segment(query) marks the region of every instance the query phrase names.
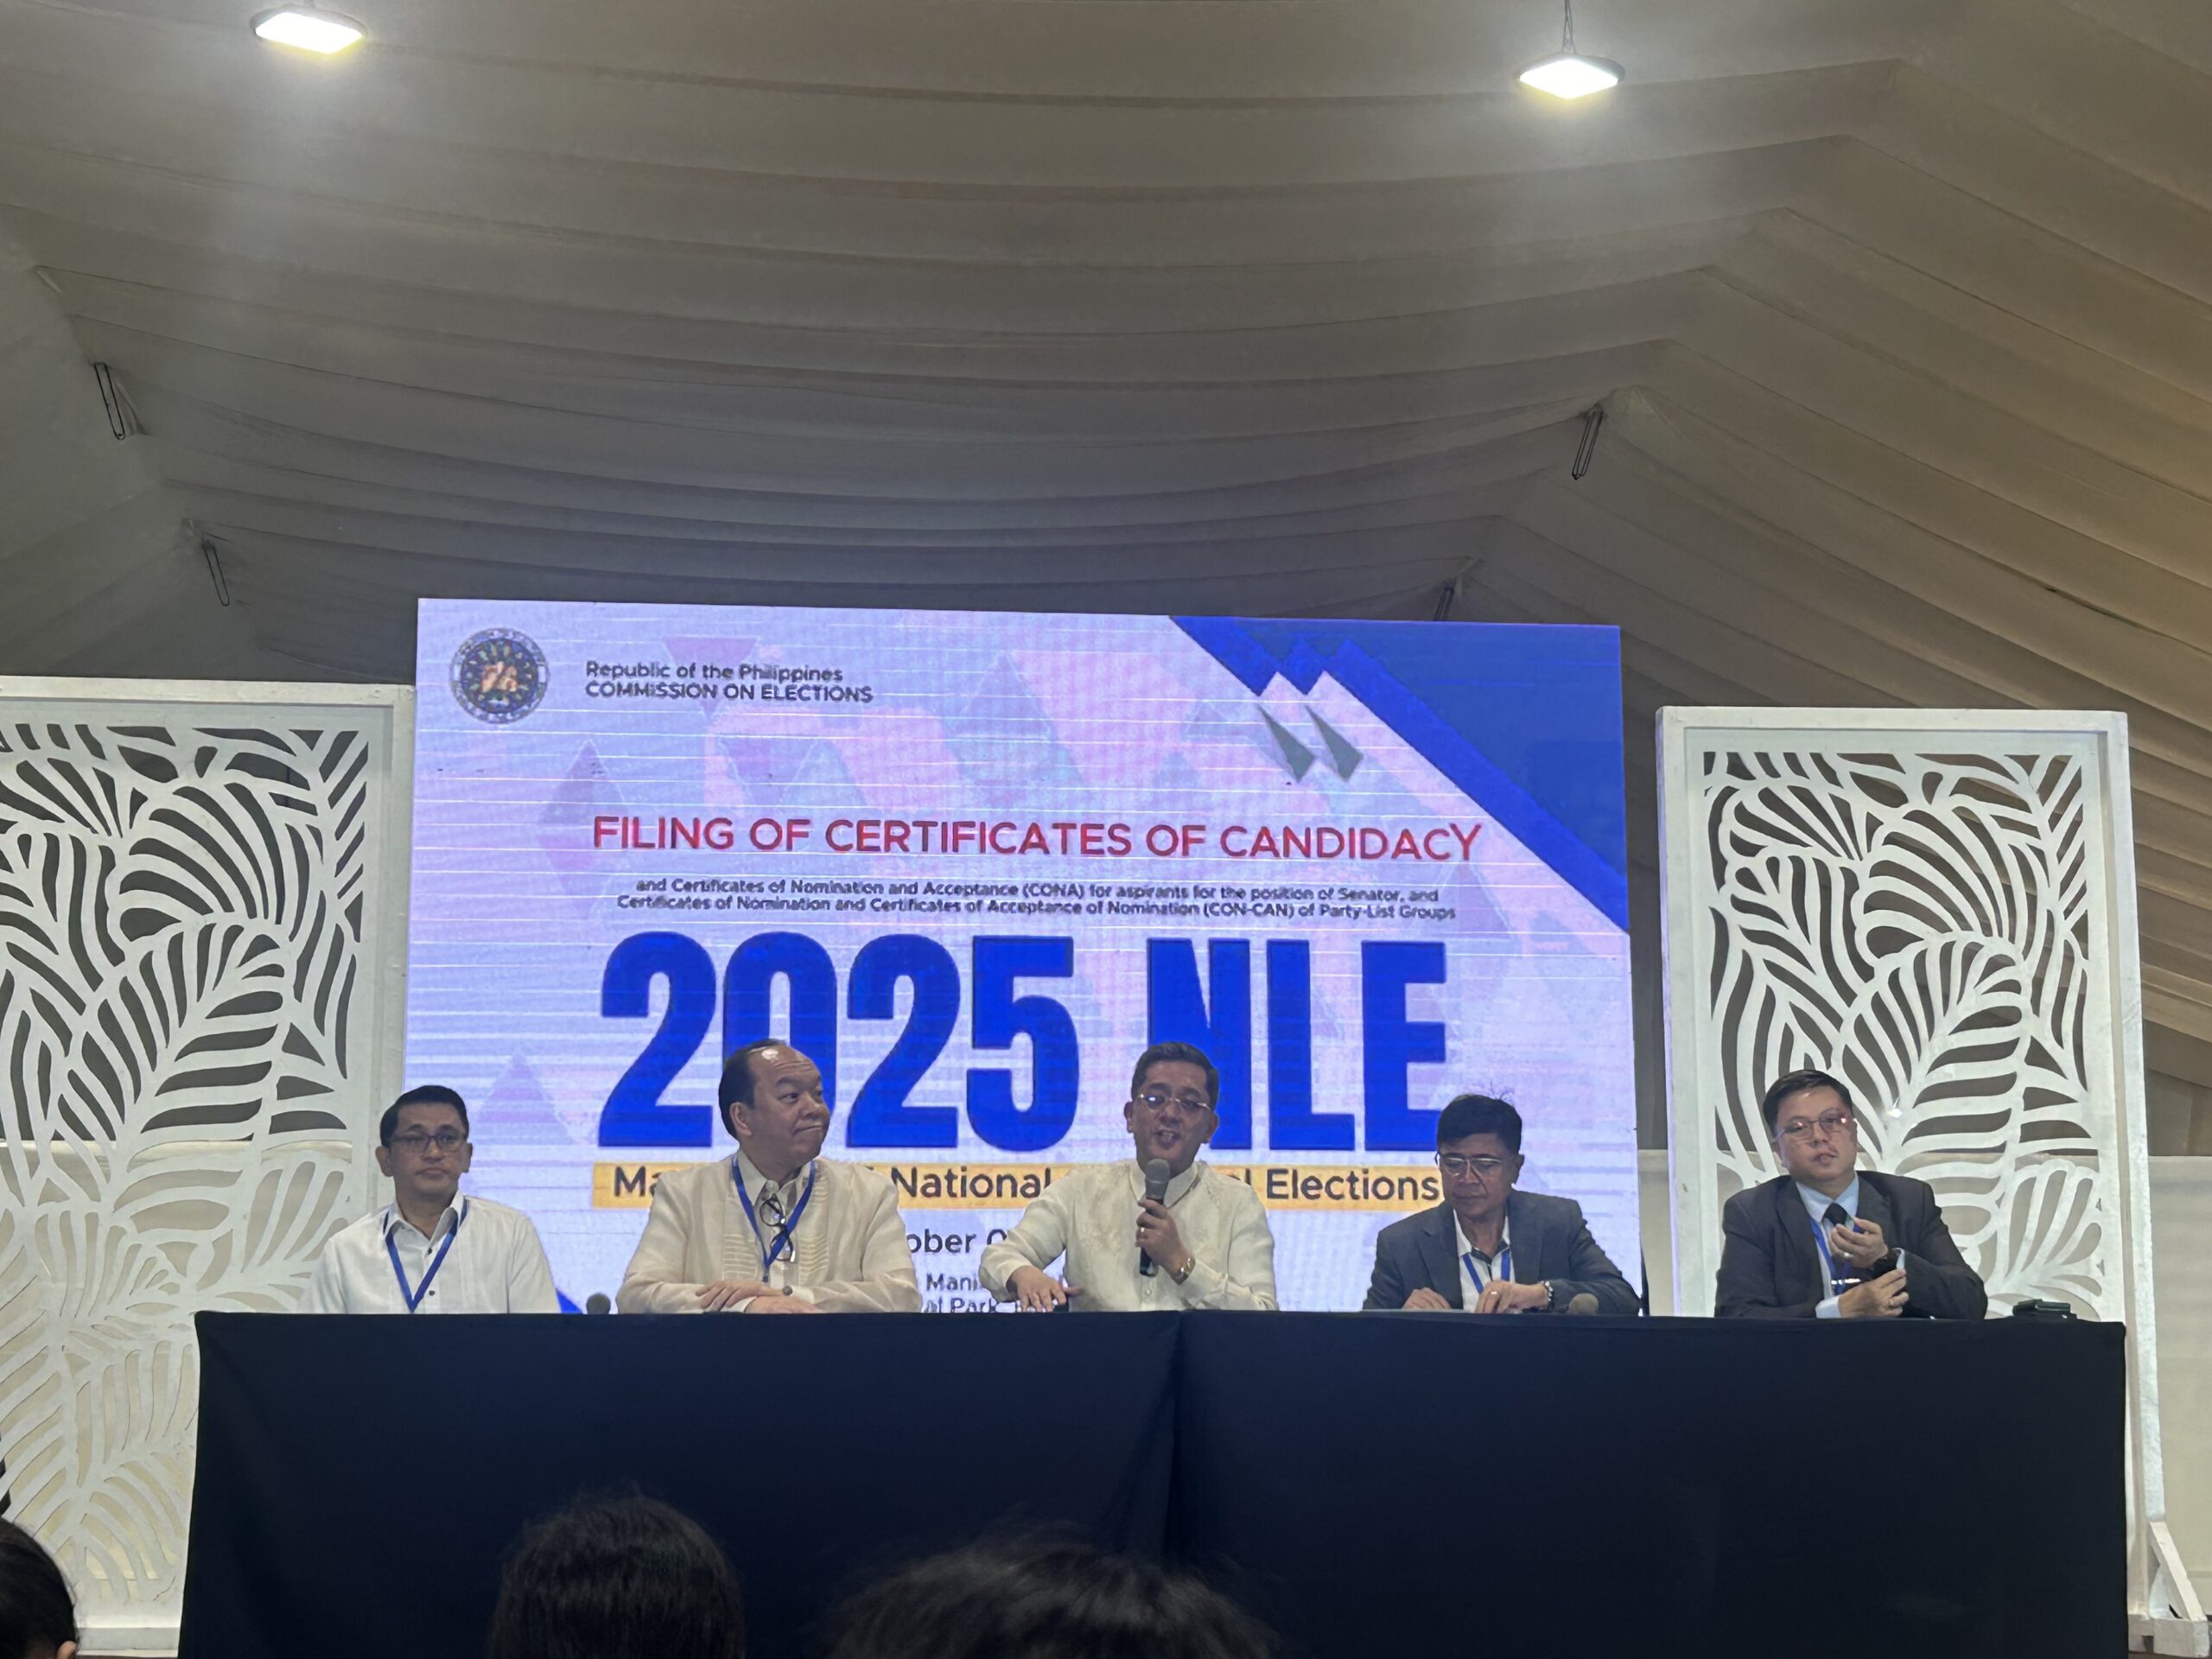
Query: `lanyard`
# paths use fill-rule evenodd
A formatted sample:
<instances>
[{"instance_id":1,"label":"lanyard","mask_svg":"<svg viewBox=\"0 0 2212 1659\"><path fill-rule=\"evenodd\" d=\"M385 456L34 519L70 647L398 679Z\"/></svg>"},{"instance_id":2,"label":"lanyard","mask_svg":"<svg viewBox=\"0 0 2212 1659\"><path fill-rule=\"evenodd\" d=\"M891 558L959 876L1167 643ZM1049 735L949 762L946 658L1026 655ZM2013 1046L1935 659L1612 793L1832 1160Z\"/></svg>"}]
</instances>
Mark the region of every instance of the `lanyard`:
<instances>
[{"instance_id":1,"label":"lanyard","mask_svg":"<svg viewBox=\"0 0 2212 1659\"><path fill-rule=\"evenodd\" d=\"M1468 1270L1469 1275L1479 1290L1485 1287L1488 1283L1511 1280L1511 1251L1510 1243L1502 1247L1494 1259L1487 1279L1478 1270L1474 1255L1471 1249L1463 1254L1463 1261Z\"/></svg>"},{"instance_id":2,"label":"lanyard","mask_svg":"<svg viewBox=\"0 0 2212 1659\"><path fill-rule=\"evenodd\" d=\"M810 1165L807 1181L797 1205L778 1230L772 1247L761 1237L754 1208L734 1157L729 1167L744 1211L763 1255L763 1274L766 1274L786 1248L793 1248L791 1235L809 1204L814 1187L817 1167Z\"/></svg>"},{"instance_id":3,"label":"lanyard","mask_svg":"<svg viewBox=\"0 0 2212 1659\"><path fill-rule=\"evenodd\" d=\"M1820 1221L1812 1217L1808 1216L1817 1249L1826 1271L1832 1294L1840 1294L1860 1281L1854 1277L1847 1279L1838 1276L1835 1262Z\"/></svg>"},{"instance_id":4,"label":"lanyard","mask_svg":"<svg viewBox=\"0 0 2212 1659\"><path fill-rule=\"evenodd\" d=\"M414 1314L430 1289L431 1285L456 1238L468 1211L468 1201L464 1198L454 1225L433 1256L419 1287L410 1290L397 1248L394 1235L396 1225L386 1230L387 1252L408 1313Z\"/></svg>"}]
</instances>

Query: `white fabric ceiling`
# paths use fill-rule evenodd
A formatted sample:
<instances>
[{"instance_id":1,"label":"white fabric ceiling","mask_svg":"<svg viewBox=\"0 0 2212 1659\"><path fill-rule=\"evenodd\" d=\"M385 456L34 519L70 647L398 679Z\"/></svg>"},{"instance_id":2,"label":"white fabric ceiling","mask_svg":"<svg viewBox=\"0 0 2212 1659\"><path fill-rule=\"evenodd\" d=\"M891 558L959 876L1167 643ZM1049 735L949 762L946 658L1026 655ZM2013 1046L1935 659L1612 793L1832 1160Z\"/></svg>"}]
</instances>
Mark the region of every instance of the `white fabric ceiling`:
<instances>
[{"instance_id":1,"label":"white fabric ceiling","mask_svg":"<svg viewBox=\"0 0 2212 1659\"><path fill-rule=\"evenodd\" d=\"M330 62L263 47L245 29L249 0L0 0L0 670L408 678L414 599L426 594L1428 616L1456 583L1455 616L1612 621L1624 628L1637 854L1649 865L1651 711L1676 702L2118 707L2132 715L2152 1063L2173 1098L2212 1076L2212 5L2177 0L1584 0L1581 43L1630 66L1618 93L1569 107L1510 86L1511 70L1558 39L1544 0L359 0L372 41ZM86 361L111 365L145 435L112 442ZM1602 398L1608 416L1590 475L1568 481L1580 411ZM188 521L216 542L236 607L221 611Z\"/></svg>"}]
</instances>

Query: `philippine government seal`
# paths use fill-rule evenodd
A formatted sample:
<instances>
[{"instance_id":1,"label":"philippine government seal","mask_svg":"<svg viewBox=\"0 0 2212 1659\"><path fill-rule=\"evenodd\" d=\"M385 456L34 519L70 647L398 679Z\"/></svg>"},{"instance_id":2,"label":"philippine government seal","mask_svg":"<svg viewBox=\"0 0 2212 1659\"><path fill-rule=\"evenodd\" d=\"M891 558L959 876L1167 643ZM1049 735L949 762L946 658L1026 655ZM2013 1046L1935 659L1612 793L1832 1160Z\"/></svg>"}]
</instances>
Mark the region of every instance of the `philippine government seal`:
<instances>
[{"instance_id":1,"label":"philippine government seal","mask_svg":"<svg viewBox=\"0 0 2212 1659\"><path fill-rule=\"evenodd\" d=\"M527 635L509 628L489 628L470 636L455 652L451 671L451 687L459 704L476 717L494 724L512 723L531 713L543 698L549 678L549 665L543 650Z\"/></svg>"}]
</instances>

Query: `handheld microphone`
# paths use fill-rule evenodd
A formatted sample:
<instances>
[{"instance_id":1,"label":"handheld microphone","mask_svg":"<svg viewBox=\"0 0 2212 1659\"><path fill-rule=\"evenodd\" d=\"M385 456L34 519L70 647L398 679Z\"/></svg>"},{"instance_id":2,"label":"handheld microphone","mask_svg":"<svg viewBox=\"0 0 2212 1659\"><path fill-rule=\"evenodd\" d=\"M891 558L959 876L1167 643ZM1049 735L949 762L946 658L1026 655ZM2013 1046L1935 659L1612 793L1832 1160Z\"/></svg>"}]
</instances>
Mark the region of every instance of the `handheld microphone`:
<instances>
[{"instance_id":1,"label":"handheld microphone","mask_svg":"<svg viewBox=\"0 0 2212 1659\"><path fill-rule=\"evenodd\" d=\"M1146 1182L1145 1198L1148 1200L1158 1201L1164 1199L1171 1178L1170 1167L1165 1160L1154 1159L1143 1166ZM1139 1269L1141 1275L1149 1277L1156 1274L1157 1265L1151 1256L1141 1249Z\"/></svg>"},{"instance_id":2,"label":"handheld microphone","mask_svg":"<svg viewBox=\"0 0 2212 1659\"><path fill-rule=\"evenodd\" d=\"M1599 1313L1599 1301L1594 1294L1586 1292L1578 1294L1570 1300L1566 1309L1567 1314L1579 1316L1594 1316Z\"/></svg>"},{"instance_id":3,"label":"handheld microphone","mask_svg":"<svg viewBox=\"0 0 2212 1659\"><path fill-rule=\"evenodd\" d=\"M612 1312L612 1304L609 1298L603 1293L595 1292L588 1296L583 1311L588 1315L609 1315Z\"/></svg>"}]
</instances>

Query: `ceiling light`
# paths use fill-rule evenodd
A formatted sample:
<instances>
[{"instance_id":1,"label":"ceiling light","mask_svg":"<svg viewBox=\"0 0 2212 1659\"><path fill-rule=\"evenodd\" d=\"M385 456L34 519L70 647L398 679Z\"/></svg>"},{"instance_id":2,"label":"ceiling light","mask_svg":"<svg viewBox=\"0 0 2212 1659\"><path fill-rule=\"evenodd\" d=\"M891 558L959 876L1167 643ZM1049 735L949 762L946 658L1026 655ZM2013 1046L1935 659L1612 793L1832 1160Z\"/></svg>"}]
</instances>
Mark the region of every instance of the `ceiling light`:
<instances>
[{"instance_id":1,"label":"ceiling light","mask_svg":"<svg viewBox=\"0 0 2212 1659\"><path fill-rule=\"evenodd\" d=\"M252 18L252 30L261 39L323 54L335 54L358 42L365 33L360 23L351 18L309 5L294 5L262 12Z\"/></svg>"},{"instance_id":2,"label":"ceiling light","mask_svg":"<svg viewBox=\"0 0 2212 1659\"><path fill-rule=\"evenodd\" d=\"M1577 99L1616 86L1624 79L1625 72L1619 62L1579 54L1575 46L1571 0L1565 0L1560 52L1529 65L1518 73L1519 82L1563 99Z\"/></svg>"}]
</instances>

